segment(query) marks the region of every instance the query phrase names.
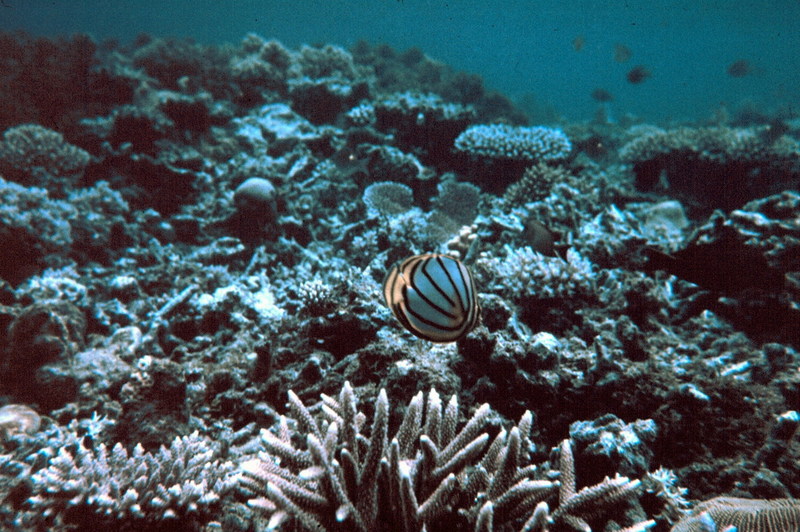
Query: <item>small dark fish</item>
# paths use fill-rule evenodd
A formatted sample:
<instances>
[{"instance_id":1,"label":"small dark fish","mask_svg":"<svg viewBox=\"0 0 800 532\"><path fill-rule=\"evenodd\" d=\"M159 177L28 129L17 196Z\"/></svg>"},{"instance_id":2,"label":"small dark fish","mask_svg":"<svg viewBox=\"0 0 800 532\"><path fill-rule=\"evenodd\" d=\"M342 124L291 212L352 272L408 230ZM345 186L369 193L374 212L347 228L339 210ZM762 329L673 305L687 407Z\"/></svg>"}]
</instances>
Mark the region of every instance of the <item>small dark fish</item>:
<instances>
[{"instance_id":1,"label":"small dark fish","mask_svg":"<svg viewBox=\"0 0 800 532\"><path fill-rule=\"evenodd\" d=\"M626 75L626 79L633 84L637 84L641 83L650 77L652 72L643 65L637 65L630 70Z\"/></svg>"},{"instance_id":2,"label":"small dark fish","mask_svg":"<svg viewBox=\"0 0 800 532\"><path fill-rule=\"evenodd\" d=\"M614 45L614 60L620 63L627 62L631 58L632 54L631 50L623 44L618 43Z\"/></svg>"},{"instance_id":3,"label":"small dark fish","mask_svg":"<svg viewBox=\"0 0 800 532\"><path fill-rule=\"evenodd\" d=\"M595 101L602 102L609 102L613 100L613 96L610 92L605 89L601 88L596 88L591 92L591 96Z\"/></svg>"},{"instance_id":4,"label":"small dark fish","mask_svg":"<svg viewBox=\"0 0 800 532\"><path fill-rule=\"evenodd\" d=\"M578 52L582 50L585 44L585 37L582 35L578 35L573 39L572 44L574 50Z\"/></svg>"},{"instance_id":5,"label":"small dark fish","mask_svg":"<svg viewBox=\"0 0 800 532\"><path fill-rule=\"evenodd\" d=\"M552 257L557 256L555 252L554 245L555 238L552 232L545 226L533 217L526 219L522 236L526 244L530 246L535 251L544 255Z\"/></svg>"},{"instance_id":6,"label":"small dark fish","mask_svg":"<svg viewBox=\"0 0 800 532\"><path fill-rule=\"evenodd\" d=\"M704 244L694 241L674 253L668 254L654 248L645 248L644 253L648 260L645 267L647 271L662 270L707 289L725 293L733 293L754 288L771 291L780 290L784 284L784 274L771 266L760 252L752 247L748 247L738 240L732 229L729 234L722 235L712 243Z\"/></svg>"},{"instance_id":7,"label":"small dark fish","mask_svg":"<svg viewBox=\"0 0 800 532\"><path fill-rule=\"evenodd\" d=\"M727 69L727 73L732 77L739 78L752 74L753 70L752 66L747 60L741 59L730 64Z\"/></svg>"}]
</instances>

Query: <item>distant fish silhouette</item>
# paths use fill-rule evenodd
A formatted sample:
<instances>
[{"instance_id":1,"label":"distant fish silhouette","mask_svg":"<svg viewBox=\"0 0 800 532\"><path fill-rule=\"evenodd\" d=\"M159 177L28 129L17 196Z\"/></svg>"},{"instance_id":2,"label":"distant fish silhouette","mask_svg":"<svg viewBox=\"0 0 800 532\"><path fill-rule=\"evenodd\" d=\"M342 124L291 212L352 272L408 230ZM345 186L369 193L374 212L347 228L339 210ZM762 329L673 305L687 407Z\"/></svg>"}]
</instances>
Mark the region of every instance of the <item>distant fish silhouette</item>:
<instances>
[{"instance_id":1,"label":"distant fish silhouette","mask_svg":"<svg viewBox=\"0 0 800 532\"><path fill-rule=\"evenodd\" d=\"M637 84L641 83L650 77L652 72L643 65L637 65L630 70L626 75L626 79L633 84Z\"/></svg>"},{"instance_id":2,"label":"distant fish silhouette","mask_svg":"<svg viewBox=\"0 0 800 532\"><path fill-rule=\"evenodd\" d=\"M599 102L609 102L613 100L613 96L610 92L605 89L601 88L595 88L591 93L591 97L595 100Z\"/></svg>"},{"instance_id":3,"label":"distant fish silhouette","mask_svg":"<svg viewBox=\"0 0 800 532\"><path fill-rule=\"evenodd\" d=\"M748 61L743 59L740 59L730 64L727 69L727 73L732 77L739 78L744 77L748 75L753 73L753 67Z\"/></svg>"},{"instance_id":4,"label":"distant fish silhouette","mask_svg":"<svg viewBox=\"0 0 800 532\"><path fill-rule=\"evenodd\" d=\"M585 44L585 37L582 35L578 35L573 39L572 44L574 50L578 52L582 50Z\"/></svg>"},{"instance_id":5,"label":"distant fish silhouette","mask_svg":"<svg viewBox=\"0 0 800 532\"><path fill-rule=\"evenodd\" d=\"M627 62L631 58L632 54L631 50L627 46L623 44L618 43L614 45L614 60L620 63Z\"/></svg>"},{"instance_id":6,"label":"distant fish silhouette","mask_svg":"<svg viewBox=\"0 0 800 532\"><path fill-rule=\"evenodd\" d=\"M654 248L645 248L644 253L647 258L645 271L662 270L707 289L725 293L733 293L748 289L756 288L773 291L781 289L784 285L784 274L770 266L762 254L753 247L748 247L741 243L731 229L718 237L716 241L706 244L695 241L674 253L668 254Z\"/></svg>"}]
</instances>

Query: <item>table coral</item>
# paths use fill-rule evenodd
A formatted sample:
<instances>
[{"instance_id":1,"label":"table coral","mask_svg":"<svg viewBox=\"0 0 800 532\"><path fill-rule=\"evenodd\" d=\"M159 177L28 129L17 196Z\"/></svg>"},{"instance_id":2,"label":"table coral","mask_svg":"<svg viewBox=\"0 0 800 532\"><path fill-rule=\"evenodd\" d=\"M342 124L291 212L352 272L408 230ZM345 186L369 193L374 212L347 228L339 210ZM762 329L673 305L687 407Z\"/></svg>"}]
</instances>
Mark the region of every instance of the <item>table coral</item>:
<instances>
[{"instance_id":1,"label":"table coral","mask_svg":"<svg viewBox=\"0 0 800 532\"><path fill-rule=\"evenodd\" d=\"M744 128L714 127L682 127L666 130L658 128L631 128L635 137L619 149L620 159L632 164L637 186L644 190L651 190L658 187L663 175L667 190L683 199L697 212L706 213L715 208L730 209L737 208L747 201L800 185L800 143L785 134L775 139L766 127Z\"/></svg>"},{"instance_id":2,"label":"table coral","mask_svg":"<svg viewBox=\"0 0 800 532\"><path fill-rule=\"evenodd\" d=\"M572 146L568 138L561 130L547 127L533 127L511 126L500 124L472 125L459 135L454 142L455 151L464 152L474 156L501 159L536 161L552 161L566 158L570 153Z\"/></svg>"}]
</instances>

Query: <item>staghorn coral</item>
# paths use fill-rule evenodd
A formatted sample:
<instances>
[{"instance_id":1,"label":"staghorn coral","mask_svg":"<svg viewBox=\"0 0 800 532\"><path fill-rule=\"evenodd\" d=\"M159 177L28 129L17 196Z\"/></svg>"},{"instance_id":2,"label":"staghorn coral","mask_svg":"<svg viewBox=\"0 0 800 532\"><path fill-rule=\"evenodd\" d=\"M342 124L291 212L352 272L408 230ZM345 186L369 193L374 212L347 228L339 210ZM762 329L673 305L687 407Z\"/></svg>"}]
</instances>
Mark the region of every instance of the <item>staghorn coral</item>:
<instances>
[{"instance_id":1,"label":"staghorn coral","mask_svg":"<svg viewBox=\"0 0 800 532\"><path fill-rule=\"evenodd\" d=\"M793 499L747 499L731 497L717 497L698 504L689 514L672 528L671 532L703 532L709 530L735 530L739 532L786 532L800 529L800 501Z\"/></svg>"},{"instance_id":2,"label":"staghorn coral","mask_svg":"<svg viewBox=\"0 0 800 532\"><path fill-rule=\"evenodd\" d=\"M26 509L16 517L16 526L52 526L56 524L107 523L128 520L142 528L148 524L170 519L203 522L220 501L221 497L235 485L232 463L219 460L219 447L195 432L191 435L175 438L169 447L162 446L157 453L146 452L140 444L130 452L119 443L108 449L104 443L93 447L86 447L81 439L77 445L63 445L49 461L48 465L32 474L30 479L32 494L26 502Z\"/></svg>"},{"instance_id":3,"label":"staghorn coral","mask_svg":"<svg viewBox=\"0 0 800 532\"><path fill-rule=\"evenodd\" d=\"M574 465L568 440L561 445L560 483L548 479L546 468L530 463L532 415L526 412L515 427L501 429L493 440L486 431L493 414L486 403L477 409L467 423L457 432L459 409L454 395L445 406L437 392L431 389L426 402L421 391L411 400L397 431L389 442L389 405L385 390L380 392L375 403L375 413L368 432L366 416L358 409L354 391L347 382L337 398L322 395L322 405L315 415L293 392L289 392L290 417L282 416L275 428L260 433L264 449L257 458L243 462L241 488L250 498L247 504L269 516L268 529L339 530L416 532L472 529L484 532L517 529L525 522L525 531L588 530L586 520L595 519L622 501L635 498L641 483L619 476L576 491ZM654 522L642 521L627 530L645 530ZM551 514L546 501L553 501L557 492L559 503Z\"/></svg>"},{"instance_id":4,"label":"staghorn coral","mask_svg":"<svg viewBox=\"0 0 800 532\"><path fill-rule=\"evenodd\" d=\"M660 467L654 471L650 472L643 476L642 480L643 486L646 492L654 494L663 505L663 509L658 517L662 518L671 523L674 523L684 517L685 514L690 505L689 501L685 499L688 489L682 487L677 484L678 480L677 476L672 470Z\"/></svg>"},{"instance_id":5,"label":"staghorn coral","mask_svg":"<svg viewBox=\"0 0 800 532\"><path fill-rule=\"evenodd\" d=\"M569 155L572 146L568 138L561 130L547 127L533 127L509 126L504 124L472 125L464 131L455 139L454 146L456 151L466 153L473 156L500 159L534 161L550 161L564 159Z\"/></svg>"},{"instance_id":6,"label":"staghorn coral","mask_svg":"<svg viewBox=\"0 0 800 532\"><path fill-rule=\"evenodd\" d=\"M14 511L7 502L12 497L14 493L19 492L29 475L31 469L29 465L15 458L13 454L0 454L0 526L4 530L14 530L12 523L15 517Z\"/></svg>"},{"instance_id":7,"label":"staghorn coral","mask_svg":"<svg viewBox=\"0 0 800 532\"><path fill-rule=\"evenodd\" d=\"M344 385L337 400L324 395L321 413L315 417L292 391L289 396L292 420L305 435L305 445L297 445L287 417L282 417L275 431L261 431L265 450L258 458L243 464L243 489L254 496L248 504L269 514L272 528L291 520L310 530L412 531L453 529L453 508L462 508L461 519L474 520L485 500L500 506L495 522L503 515L510 516L525 497L538 492L542 498L554 490L554 483L526 478L533 470L518 468L527 455L532 417L527 413L512 431L502 431L490 446L485 430L491 416L488 405L481 406L466 425L457 433L458 405L454 396L445 406L434 389L429 393L426 405L421 392L409 404L400 427L389 442L388 435L389 404L384 390L379 394L370 430L365 434L366 416L357 410L356 398L349 384Z\"/></svg>"},{"instance_id":8,"label":"staghorn coral","mask_svg":"<svg viewBox=\"0 0 800 532\"><path fill-rule=\"evenodd\" d=\"M530 517L522 527L522 532L549 532L550 524L567 526L572 530L591 532L592 529L587 521L602 513L603 508L611 507L623 500L634 498L641 485L641 481L617 475L613 478L606 478L600 483L577 490L574 459L570 440L563 440L559 447L559 473L558 506L551 513L546 502L540 502ZM630 532L635 531L643 531L655 526L655 521L648 520L639 522L625 529Z\"/></svg>"}]
</instances>

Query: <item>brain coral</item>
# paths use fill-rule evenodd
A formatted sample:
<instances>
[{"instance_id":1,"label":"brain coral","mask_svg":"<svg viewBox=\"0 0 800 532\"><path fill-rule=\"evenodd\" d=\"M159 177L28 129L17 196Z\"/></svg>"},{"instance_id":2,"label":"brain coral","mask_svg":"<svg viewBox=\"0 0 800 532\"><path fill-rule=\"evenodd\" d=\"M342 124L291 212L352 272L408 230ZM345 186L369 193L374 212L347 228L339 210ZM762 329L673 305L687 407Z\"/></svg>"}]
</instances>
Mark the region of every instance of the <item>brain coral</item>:
<instances>
[{"instance_id":1,"label":"brain coral","mask_svg":"<svg viewBox=\"0 0 800 532\"><path fill-rule=\"evenodd\" d=\"M454 150L472 155L497 159L537 161L546 161L563 159L568 156L572 148L571 143L566 135L559 129L544 127L533 127L511 126L503 124L492 124L488 125L473 125L460 134L454 141Z\"/></svg>"}]
</instances>

